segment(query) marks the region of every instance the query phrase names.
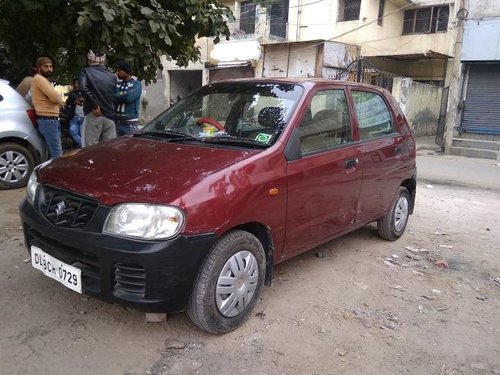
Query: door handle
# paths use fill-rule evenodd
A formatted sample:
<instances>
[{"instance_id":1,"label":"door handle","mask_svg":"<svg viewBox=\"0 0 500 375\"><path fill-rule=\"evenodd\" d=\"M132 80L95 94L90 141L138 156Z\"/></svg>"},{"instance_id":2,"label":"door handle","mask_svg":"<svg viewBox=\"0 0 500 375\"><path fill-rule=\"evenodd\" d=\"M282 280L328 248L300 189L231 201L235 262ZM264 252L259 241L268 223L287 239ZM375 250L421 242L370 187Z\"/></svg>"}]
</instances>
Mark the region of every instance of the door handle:
<instances>
[{"instance_id":1,"label":"door handle","mask_svg":"<svg viewBox=\"0 0 500 375\"><path fill-rule=\"evenodd\" d=\"M355 158L357 159L350 159L345 161L345 168L348 169L355 167L359 162L359 159Z\"/></svg>"},{"instance_id":2,"label":"door handle","mask_svg":"<svg viewBox=\"0 0 500 375\"><path fill-rule=\"evenodd\" d=\"M394 150L396 155L401 153L401 147L397 146L394 148Z\"/></svg>"}]
</instances>

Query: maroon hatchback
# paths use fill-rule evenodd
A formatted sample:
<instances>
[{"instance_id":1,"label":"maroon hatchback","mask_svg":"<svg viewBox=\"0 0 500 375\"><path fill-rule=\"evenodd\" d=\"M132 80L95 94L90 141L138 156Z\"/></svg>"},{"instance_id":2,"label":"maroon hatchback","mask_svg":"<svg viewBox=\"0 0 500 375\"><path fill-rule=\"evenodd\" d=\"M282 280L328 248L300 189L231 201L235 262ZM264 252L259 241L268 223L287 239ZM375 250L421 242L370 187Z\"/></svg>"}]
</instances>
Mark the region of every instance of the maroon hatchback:
<instances>
[{"instance_id":1,"label":"maroon hatchback","mask_svg":"<svg viewBox=\"0 0 500 375\"><path fill-rule=\"evenodd\" d=\"M247 319L259 298L264 284L270 285L274 265L376 220L380 237L394 241L403 234L415 202L416 180L415 144L404 115L387 90L365 85L321 79L251 79L218 82L203 87L164 112L136 133L66 154L37 168L30 178L25 198L20 207L26 244L34 267L73 290L149 312L173 312L186 310L195 325L214 334L232 331Z\"/></svg>"}]
</instances>

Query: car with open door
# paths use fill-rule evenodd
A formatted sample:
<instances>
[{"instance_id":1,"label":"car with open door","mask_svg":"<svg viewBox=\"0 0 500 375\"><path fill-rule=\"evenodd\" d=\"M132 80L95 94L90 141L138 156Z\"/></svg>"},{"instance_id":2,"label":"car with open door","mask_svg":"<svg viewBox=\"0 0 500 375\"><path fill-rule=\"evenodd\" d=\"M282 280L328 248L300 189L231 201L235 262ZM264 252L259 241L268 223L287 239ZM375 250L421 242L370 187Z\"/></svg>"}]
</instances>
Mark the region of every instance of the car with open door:
<instances>
[{"instance_id":1,"label":"car with open door","mask_svg":"<svg viewBox=\"0 0 500 375\"><path fill-rule=\"evenodd\" d=\"M404 115L388 91L374 86L323 79L262 79L225 80L206 85L162 113L136 133L68 153L37 168L31 176L20 209L26 245L34 268L79 293L85 293L105 301L126 305L148 312L174 312L186 310L195 325L207 331L218 334L232 331L246 320L259 299L264 285L271 285L274 265L372 222L377 222L379 235L386 240L396 240L403 234L415 202L416 180L415 143Z\"/></svg>"}]
</instances>

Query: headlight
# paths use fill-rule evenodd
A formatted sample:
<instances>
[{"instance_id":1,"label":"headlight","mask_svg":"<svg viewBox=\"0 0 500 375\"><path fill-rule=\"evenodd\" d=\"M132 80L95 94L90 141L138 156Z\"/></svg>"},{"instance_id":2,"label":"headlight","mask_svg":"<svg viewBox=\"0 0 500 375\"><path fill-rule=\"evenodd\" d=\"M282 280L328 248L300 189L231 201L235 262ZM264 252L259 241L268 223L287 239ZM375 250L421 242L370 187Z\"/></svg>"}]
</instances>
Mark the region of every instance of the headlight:
<instances>
[{"instance_id":1,"label":"headlight","mask_svg":"<svg viewBox=\"0 0 500 375\"><path fill-rule=\"evenodd\" d=\"M150 240L157 239L167 239L175 236L183 229L184 223L184 213L179 209L175 207L158 205L132 203L130 204L121 204L114 207L109 214L104 225L104 232L116 235Z\"/></svg>"},{"instance_id":2,"label":"headlight","mask_svg":"<svg viewBox=\"0 0 500 375\"><path fill-rule=\"evenodd\" d=\"M29 203L30 202L33 206L38 184L39 186L37 179L36 172L37 171L33 170L28 181L26 189L26 197Z\"/></svg>"}]
</instances>

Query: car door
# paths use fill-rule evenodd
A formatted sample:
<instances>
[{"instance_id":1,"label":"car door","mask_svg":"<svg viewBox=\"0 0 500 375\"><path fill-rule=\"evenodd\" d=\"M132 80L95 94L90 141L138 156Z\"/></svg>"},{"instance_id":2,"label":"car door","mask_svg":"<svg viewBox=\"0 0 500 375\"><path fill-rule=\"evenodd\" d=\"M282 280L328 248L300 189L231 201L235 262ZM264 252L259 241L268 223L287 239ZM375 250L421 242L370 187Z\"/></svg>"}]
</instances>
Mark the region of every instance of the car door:
<instances>
[{"instance_id":1,"label":"car door","mask_svg":"<svg viewBox=\"0 0 500 375\"><path fill-rule=\"evenodd\" d=\"M302 154L302 158L288 162L287 177L288 190L286 232L283 256L287 257L310 248L351 227L354 221L362 174L359 163L361 152L358 145L352 143L352 130L346 94L343 88L318 90L311 98L303 119L298 128Z\"/></svg>"},{"instance_id":2,"label":"car door","mask_svg":"<svg viewBox=\"0 0 500 375\"><path fill-rule=\"evenodd\" d=\"M402 155L403 145L403 137L397 130L392 112L389 105L381 93L367 89L350 89L355 115L355 123L359 137L359 144L362 155L360 159L363 166L363 174L356 222L366 222L377 219L388 209L401 182L404 171L404 159Z\"/></svg>"}]
</instances>

